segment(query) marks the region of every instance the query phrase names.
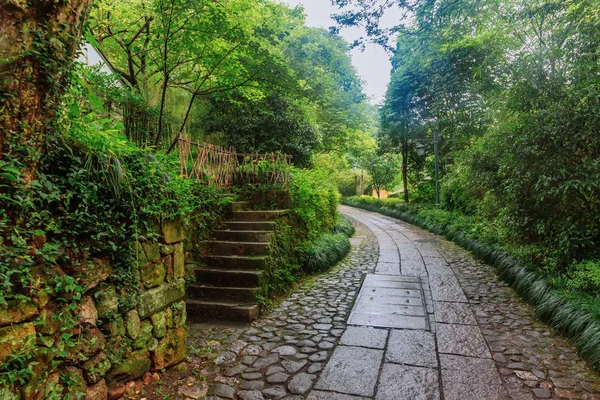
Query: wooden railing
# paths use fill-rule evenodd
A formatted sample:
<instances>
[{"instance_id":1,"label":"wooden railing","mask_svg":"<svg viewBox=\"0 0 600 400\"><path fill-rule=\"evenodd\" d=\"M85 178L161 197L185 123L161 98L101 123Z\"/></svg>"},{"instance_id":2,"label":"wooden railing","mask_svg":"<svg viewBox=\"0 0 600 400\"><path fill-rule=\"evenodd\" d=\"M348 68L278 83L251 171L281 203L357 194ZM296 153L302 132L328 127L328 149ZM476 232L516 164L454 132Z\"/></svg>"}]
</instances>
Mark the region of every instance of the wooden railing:
<instances>
[{"instance_id":1,"label":"wooden railing","mask_svg":"<svg viewBox=\"0 0 600 400\"><path fill-rule=\"evenodd\" d=\"M198 179L200 182L220 186L230 186L234 184L263 184L283 186L287 185L290 180L291 163L292 155L272 153L261 154L257 153L237 153L234 148L225 148L211 144L194 142L185 137L179 137L180 149L180 161L181 175L190 178Z\"/></svg>"}]
</instances>

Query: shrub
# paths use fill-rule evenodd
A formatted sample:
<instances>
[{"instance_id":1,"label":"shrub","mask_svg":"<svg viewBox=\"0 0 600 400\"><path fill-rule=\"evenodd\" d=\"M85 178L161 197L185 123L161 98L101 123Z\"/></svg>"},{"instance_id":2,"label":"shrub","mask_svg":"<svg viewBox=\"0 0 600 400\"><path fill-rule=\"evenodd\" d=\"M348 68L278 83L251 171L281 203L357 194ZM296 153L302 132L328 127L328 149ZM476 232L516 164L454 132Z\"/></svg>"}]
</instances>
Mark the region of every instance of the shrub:
<instances>
[{"instance_id":1,"label":"shrub","mask_svg":"<svg viewBox=\"0 0 600 400\"><path fill-rule=\"evenodd\" d=\"M332 267L345 257L351 249L351 245L346 235L341 233L337 234L324 234L317 239L308 249L306 253L306 260L304 266L306 272L311 273L315 273L324 271Z\"/></svg>"},{"instance_id":2,"label":"shrub","mask_svg":"<svg viewBox=\"0 0 600 400\"><path fill-rule=\"evenodd\" d=\"M343 234L349 237L353 236L355 232L355 228L353 224L344 217L338 213L336 216L336 220L335 224L333 228L333 233L338 234L338 233Z\"/></svg>"},{"instance_id":3,"label":"shrub","mask_svg":"<svg viewBox=\"0 0 600 400\"><path fill-rule=\"evenodd\" d=\"M574 289L583 291L594 296L600 296L600 260L588 260L571 266L570 279L567 284L567 286Z\"/></svg>"}]
</instances>

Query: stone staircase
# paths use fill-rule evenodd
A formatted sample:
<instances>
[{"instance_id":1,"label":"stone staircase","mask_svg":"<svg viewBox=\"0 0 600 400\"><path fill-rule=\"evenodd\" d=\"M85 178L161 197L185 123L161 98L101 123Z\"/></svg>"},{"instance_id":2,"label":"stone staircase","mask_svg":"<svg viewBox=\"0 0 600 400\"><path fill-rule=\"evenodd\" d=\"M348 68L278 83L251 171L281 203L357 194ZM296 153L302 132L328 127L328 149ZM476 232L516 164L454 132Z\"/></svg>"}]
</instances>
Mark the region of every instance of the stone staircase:
<instances>
[{"instance_id":1,"label":"stone staircase","mask_svg":"<svg viewBox=\"0 0 600 400\"><path fill-rule=\"evenodd\" d=\"M276 219L287 214L289 210L247 210L248 202L236 202L231 205L230 220L224 222L220 230L213 231L213 239L200 244L207 250L202 256L205 266L195 268L196 283L188 287L187 312L190 320L197 322L213 319L220 319L250 322L260 314L260 307L256 300L256 295L265 295L268 284L268 273L267 268L270 249L270 241Z\"/></svg>"}]
</instances>

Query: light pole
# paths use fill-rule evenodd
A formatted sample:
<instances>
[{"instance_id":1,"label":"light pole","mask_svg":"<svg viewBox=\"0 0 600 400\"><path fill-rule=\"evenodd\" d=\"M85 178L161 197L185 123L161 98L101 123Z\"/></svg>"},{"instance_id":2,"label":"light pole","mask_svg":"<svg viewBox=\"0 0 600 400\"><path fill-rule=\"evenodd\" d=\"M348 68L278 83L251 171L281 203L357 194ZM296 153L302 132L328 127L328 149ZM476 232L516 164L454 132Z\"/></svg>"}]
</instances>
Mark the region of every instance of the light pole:
<instances>
[{"instance_id":1,"label":"light pole","mask_svg":"<svg viewBox=\"0 0 600 400\"><path fill-rule=\"evenodd\" d=\"M440 195L439 172L439 161L438 144L438 140L437 133L435 130L433 133L433 139L418 139L421 141L433 141L434 147L434 155L435 175L436 197L435 203L438 207L440 204ZM425 156L425 147L423 144L419 143L416 147L419 156Z\"/></svg>"}]
</instances>

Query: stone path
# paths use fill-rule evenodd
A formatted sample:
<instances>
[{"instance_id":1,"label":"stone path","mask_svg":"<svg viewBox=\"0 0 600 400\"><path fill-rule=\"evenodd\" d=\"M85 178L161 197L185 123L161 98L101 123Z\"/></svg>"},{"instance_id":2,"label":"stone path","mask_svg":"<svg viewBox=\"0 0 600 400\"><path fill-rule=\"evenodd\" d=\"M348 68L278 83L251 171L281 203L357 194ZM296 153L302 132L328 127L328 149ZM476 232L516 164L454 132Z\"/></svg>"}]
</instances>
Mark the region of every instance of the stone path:
<instances>
[{"instance_id":1,"label":"stone path","mask_svg":"<svg viewBox=\"0 0 600 400\"><path fill-rule=\"evenodd\" d=\"M495 276L493 269L474 260L466 251L434 235L402 222L373 213L342 206L341 211L357 223L357 234L352 240L354 247L349 257L333 270L306 284L269 314L248 328L224 328L204 326L190 326L190 364L203 365L198 375L207 376L213 388L208 400L226 399L345 400L361 399L394 400L443 399L447 400L544 399L600 399L600 377L581 360L569 343L533 317L532 310ZM196 398L189 395L201 383L189 376L180 389L178 398Z\"/></svg>"}]
</instances>

